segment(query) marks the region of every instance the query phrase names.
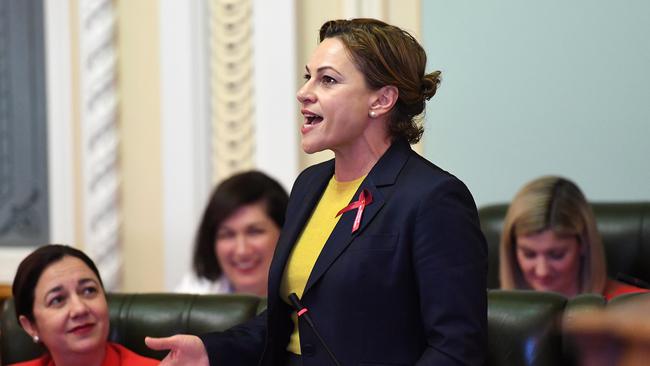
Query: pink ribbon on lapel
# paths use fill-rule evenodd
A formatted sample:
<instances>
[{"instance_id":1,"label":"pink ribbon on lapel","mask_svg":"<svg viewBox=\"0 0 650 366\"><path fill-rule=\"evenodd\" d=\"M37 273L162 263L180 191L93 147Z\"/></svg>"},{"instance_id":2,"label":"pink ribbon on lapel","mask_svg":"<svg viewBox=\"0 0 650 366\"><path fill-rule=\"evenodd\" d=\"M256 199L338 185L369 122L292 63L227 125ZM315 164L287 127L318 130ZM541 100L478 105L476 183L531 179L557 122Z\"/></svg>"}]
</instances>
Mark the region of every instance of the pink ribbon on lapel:
<instances>
[{"instance_id":1,"label":"pink ribbon on lapel","mask_svg":"<svg viewBox=\"0 0 650 366\"><path fill-rule=\"evenodd\" d=\"M343 208L337 213L336 217L346 212L356 209L358 209L353 225L351 233L353 233L359 229L361 218L366 205L372 204L372 195L367 189L363 189L360 194L358 200L350 203L350 204Z\"/></svg>"}]
</instances>

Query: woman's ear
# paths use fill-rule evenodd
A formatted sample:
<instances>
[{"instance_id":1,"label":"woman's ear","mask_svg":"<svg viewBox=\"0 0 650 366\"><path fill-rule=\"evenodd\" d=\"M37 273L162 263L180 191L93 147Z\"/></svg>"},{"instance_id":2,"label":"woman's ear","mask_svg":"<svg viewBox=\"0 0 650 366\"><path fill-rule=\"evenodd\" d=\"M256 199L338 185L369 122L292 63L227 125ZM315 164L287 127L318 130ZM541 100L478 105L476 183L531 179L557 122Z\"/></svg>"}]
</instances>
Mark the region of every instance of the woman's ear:
<instances>
[{"instance_id":1,"label":"woman's ear","mask_svg":"<svg viewBox=\"0 0 650 366\"><path fill-rule=\"evenodd\" d=\"M370 112L374 112L372 116L379 117L386 114L390 112L397 101L399 96L399 91L397 87L391 85L387 85L377 90L374 94L374 99L370 107Z\"/></svg>"},{"instance_id":2,"label":"woman's ear","mask_svg":"<svg viewBox=\"0 0 650 366\"><path fill-rule=\"evenodd\" d=\"M35 325L25 316L24 315L20 315L19 317L19 321L21 326L32 339L33 339L38 336L38 332Z\"/></svg>"}]
</instances>

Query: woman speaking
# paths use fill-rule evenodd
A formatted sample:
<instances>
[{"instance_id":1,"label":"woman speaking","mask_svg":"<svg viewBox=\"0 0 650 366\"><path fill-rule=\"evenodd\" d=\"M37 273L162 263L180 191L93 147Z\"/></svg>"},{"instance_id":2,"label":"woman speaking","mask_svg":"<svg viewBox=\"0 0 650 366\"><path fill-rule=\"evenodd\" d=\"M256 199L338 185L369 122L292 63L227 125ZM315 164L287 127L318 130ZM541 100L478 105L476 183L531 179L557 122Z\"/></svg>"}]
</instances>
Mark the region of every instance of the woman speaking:
<instances>
[{"instance_id":1,"label":"woman speaking","mask_svg":"<svg viewBox=\"0 0 650 366\"><path fill-rule=\"evenodd\" d=\"M358 365L483 365L486 352L486 290L487 252L472 195L462 182L412 151L409 144L419 141L423 131L419 123L427 101L436 93L440 72L425 73L426 53L414 38L401 29L374 19L329 20L320 28L320 43L305 67L305 82L296 95L304 118L300 127L303 150L308 153L329 150L334 151L335 159L307 168L295 181L290 197L284 224L270 269L267 310L255 319L224 332L207 334L200 337L184 336L146 340L150 348L171 350L163 365Z\"/></svg>"}]
</instances>

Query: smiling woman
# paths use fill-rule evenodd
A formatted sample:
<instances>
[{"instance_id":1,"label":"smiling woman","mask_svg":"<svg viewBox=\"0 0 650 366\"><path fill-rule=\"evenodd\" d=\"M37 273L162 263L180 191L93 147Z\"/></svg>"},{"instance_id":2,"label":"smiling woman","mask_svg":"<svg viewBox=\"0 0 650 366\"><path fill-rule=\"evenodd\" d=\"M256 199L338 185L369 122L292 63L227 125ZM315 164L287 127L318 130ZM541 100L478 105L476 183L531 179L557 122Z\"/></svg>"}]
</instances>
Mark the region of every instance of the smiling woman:
<instances>
[{"instance_id":1,"label":"smiling woman","mask_svg":"<svg viewBox=\"0 0 650 366\"><path fill-rule=\"evenodd\" d=\"M212 293L244 293L265 297L267 292L268 271L284 219L288 198L287 193L277 181L259 171L249 171L236 174L221 182L214 190L206 206L196 235L193 262L193 272L185 275L175 292L207 294Z\"/></svg>"},{"instance_id":2,"label":"smiling woman","mask_svg":"<svg viewBox=\"0 0 650 366\"><path fill-rule=\"evenodd\" d=\"M108 342L109 322L108 308L101 278L95 264L82 251L63 245L46 245L34 251L22 261L18 268L12 289L18 321L35 343L42 343L47 350L46 354L35 360L13 364L23 366L87 365L91 366L124 365L156 365L159 361L140 356L120 345Z\"/></svg>"}]
</instances>

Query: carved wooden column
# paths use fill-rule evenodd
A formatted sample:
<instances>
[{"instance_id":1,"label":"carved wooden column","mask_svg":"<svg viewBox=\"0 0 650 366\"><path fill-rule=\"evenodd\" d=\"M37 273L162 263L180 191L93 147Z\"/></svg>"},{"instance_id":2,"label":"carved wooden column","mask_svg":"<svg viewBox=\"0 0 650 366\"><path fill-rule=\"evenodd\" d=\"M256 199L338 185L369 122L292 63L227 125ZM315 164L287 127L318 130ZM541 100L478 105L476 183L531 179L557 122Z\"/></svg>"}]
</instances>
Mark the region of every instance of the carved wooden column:
<instances>
[{"instance_id":1,"label":"carved wooden column","mask_svg":"<svg viewBox=\"0 0 650 366\"><path fill-rule=\"evenodd\" d=\"M250 0L211 0L210 5L210 34L209 38L210 56L212 124L213 128L213 179L216 183L236 172L254 167L255 140L254 123L254 99L252 49L252 9Z\"/></svg>"},{"instance_id":2,"label":"carved wooden column","mask_svg":"<svg viewBox=\"0 0 650 366\"><path fill-rule=\"evenodd\" d=\"M115 38L116 10L112 0L79 0L79 30L81 114L82 164L84 227L84 248L95 261L102 275L105 286L110 290L120 288L122 260L120 245L120 232L121 226L119 198L120 184L118 149L119 145L117 104L118 105Z\"/></svg>"}]
</instances>

